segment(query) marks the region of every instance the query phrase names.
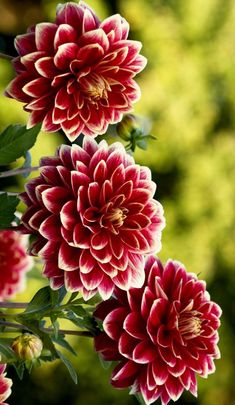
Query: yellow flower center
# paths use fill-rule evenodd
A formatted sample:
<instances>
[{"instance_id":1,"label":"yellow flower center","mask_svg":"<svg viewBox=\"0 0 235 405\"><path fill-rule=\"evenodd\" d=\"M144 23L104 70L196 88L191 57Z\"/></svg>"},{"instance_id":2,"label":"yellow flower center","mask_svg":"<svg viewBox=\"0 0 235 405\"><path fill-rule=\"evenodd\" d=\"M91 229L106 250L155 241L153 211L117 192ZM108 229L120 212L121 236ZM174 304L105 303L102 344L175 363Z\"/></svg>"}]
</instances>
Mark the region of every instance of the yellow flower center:
<instances>
[{"instance_id":1,"label":"yellow flower center","mask_svg":"<svg viewBox=\"0 0 235 405\"><path fill-rule=\"evenodd\" d=\"M178 322L178 327L181 334L186 339L190 339L194 337L199 336L201 332L202 320L200 317L201 314L197 311L190 311L188 312L182 312L180 315Z\"/></svg>"},{"instance_id":2,"label":"yellow flower center","mask_svg":"<svg viewBox=\"0 0 235 405\"><path fill-rule=\"evenodd\" d=\"M98 108L97 101L101 100L102 98L105 103L105 99L106 101L108 96L107 94L107 90L110 90L110 87L107 81L103 78L94 73L90 75L89 74L89 79L87 79L87 85L85 89L84 90L85 95L93 105L94 103Z\"/></svg>"},{"instance_id":3,"label":"yellow flower center","mask_svg":"<svg viewBox=\"0 0 235 405\"><path fill-rule=\"evenodd\" d=\"M108 228L112 232L116 234L118 234L118 232L117 228L119 228L122 226L127 215L128 210L125 208L121 208L118 207L109 209L107 213L103 214L100 221L100 225L103 227Z\"/></svg>"}]
</instances>

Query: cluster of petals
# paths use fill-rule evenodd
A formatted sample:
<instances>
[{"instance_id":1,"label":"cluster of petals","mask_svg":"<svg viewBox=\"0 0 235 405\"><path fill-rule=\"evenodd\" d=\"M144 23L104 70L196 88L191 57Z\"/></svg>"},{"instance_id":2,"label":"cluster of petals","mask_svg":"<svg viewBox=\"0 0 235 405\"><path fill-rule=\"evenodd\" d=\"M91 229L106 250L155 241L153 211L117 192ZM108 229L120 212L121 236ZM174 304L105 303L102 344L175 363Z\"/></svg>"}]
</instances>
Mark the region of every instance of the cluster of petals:
<instances>
[{"instance_id":1,"label":"cluster of petals","mask_svg":"<svg viewBox=\"0 0 235 405\"><path fill-rule=\"evenodd\" d=\"M6 364L0 364L0 405L8 405L4 402L11 394L12 379L6 377L5 368L6 370Z\"/></svg>"},{"instance_id":2,"label":"cluster of petals","mask_svg":"<svg viewBox=\"0 0 235 405\"><path fill-rule=\"evenodd\" d=\"M161 234L165 224L162 205L153 198L156 187L155 183L151 180L151 171L146 167L135 164L134 160L125 150L122 144L117 142L109 146L104 140L98 144L92 137L84 137L83 147L74 144L71 146L61 145L58 150L56 156L42 158L40 164L40 176L28 182L26 190L21 196L27 207L22 219L22 232L33 234L38 238L31 248L31 254L40 256L45 260L44 275L50 279L51 287L55 289L64 285L68 291L82 291L84 299L88 299L98 291L104 300L109 298L113 292L114 286L127 290L132 287L141 287L144 282L144 255L159 251L161 247Z\"/></svg>"},{"instance_id":3,"label":"cluster of petals","mask_svg":"<svg viewBox=\"0 0 235 405\"><path fill-rule=\"evenodd\" d=\"M184 390L189 390L195 397L197 393L197 387L196 374L206 377L215 370L214 359L219 358L218 337L219 318L221 314L219 306L211 301L204 282L198 280L196 275L192 273L187 273L182 264L176 261L169 260L164 267L158 259L153 256L149 256L146 261L146 281L141 289L131 289L127 292L116 289L114 293L114 297L100 304L95 311L95 316L103 321L103 331L95 339L95 348L106 361L120 361L112 373L111 383L114 387L119 388L131 387L131 393L141 393L146 403L150 404L160 398L162 405L167 405L171 399L175 401L180 397Z\"/></svg>"},{"instance_id":4,"label":"cluster of petals","mask_svg":"<svg viewBox=\"0 0 235 405\"><path fill-rule=\"evenodd\" d=\"M135 75L143 69L147 60L139 53L141 46L140 42L127 39L129 30L129 25L126 20L119 15L114 15L101 22L94 13L84 2L77 3L69 2L58 6L56 19L54 23L40 23L28 29L27 33L16 37L15 44L19 56L12 61L17 75L8 86L6 90L6 95L25 103L25 110L31 113L28 124L29 128L41 122L43 131L53 132L62 129L72 142L81 132L85 135L95 136L106 132L108 124L120 121L123 113L131 110L133 102L137 101L140 96L140 89L133 79Z\"/></svg>"},{"instance_id":5,"label":"cluster of petals","mask_svg":"<svg viewBox=\"0 0 235 405\"><path fill-rule=\"evenodd\" d=\"M4 230L0 232L0 295L0 299L8 299L12 297L17 293L23 290L25 285L25 277L26 273L32 266L32 259L28 256L26 251L27 247L27 238L13 230Z\"/></svg>"}]
</instances>

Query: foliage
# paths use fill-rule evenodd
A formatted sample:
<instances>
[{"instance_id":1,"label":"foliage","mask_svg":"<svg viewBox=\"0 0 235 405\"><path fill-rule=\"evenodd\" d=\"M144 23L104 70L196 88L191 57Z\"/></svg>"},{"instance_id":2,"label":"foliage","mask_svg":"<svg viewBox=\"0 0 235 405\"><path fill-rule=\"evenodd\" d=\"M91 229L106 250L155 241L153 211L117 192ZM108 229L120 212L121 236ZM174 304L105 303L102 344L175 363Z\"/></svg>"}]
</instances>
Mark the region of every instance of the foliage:
<instances>
[{"instance_id":1,"label":"foliage","mask_svg":"<svg viewBox=\"0 0 235 405\"><path fill-rule=\"evenodd\" d=\"M218 301L224 310L223 331L221 341L223 360L218 365L217 373L205 383L201 382L201 394L194 404L211 405L216 401L222 405L233 404L234 398L234 386L233 381L235 358L234 345L235 329L231 321L235 316L232 304L235 284L234 269L234 167L234 139L235 83L234 66L235 62L234 23L235 7L233 3L220 0L212 0L195 2L194 0L160 1L127 0L115 2L119 10L131 23L133 37L143 41L143 52L149 59L148 68L139 80L142 90L142 98L135 111L151 118L153 125L151 133L157 135L157 140L150 143L147 151L137 150L134 155L140 163L150 166L154 174L165 209L167 225L163 238L163 249L160 256L164 260L169 256L179 258L190 271L199 272L207 279L214 300ZM59 378L54 384L54 397L49 403L58 405L62 399L62 389L72 405L88 403L95 400L99 404L135 403L133 398L126 399L126 394L119 393L107 389L108 374L102 373L98 367L88 367L86 363L97 364L85 342L79 353L79 371L83 377L77 391L68 384L67 392L63 382L59 385ZM2 97L0 101L0 115L2 128L12 122L25 122L25 115L17 105ZM40 391L43 386L43 400L39 398L37 404L41 405L51 390L44 376L53 375L55 369L49 367L42 370L43 382L35 371L31 383ZM36 163L40 156L39 150L45 146L41 137L37 148L32 147L32 158ZM44 1L39 12L51 14L56 2L48 3ZM17 187L13 182L8 182L8 190L23 191L23 180L19 178ZM18 21L14 31L22 32L32 21ZM98 5L104 14L112 2L104 2L99 1ZM7 71L0 84L4 89L10 77ZM57 318L51 320L54 330L53 345L56 338ZM75 309L76 305L72 305L70 316L78 318ZM56 135L51 134L51 143L56 142ZM16 388L16 403L21 398ZM31 392L27 391L28 398L35 398ZM4 105L9 107L7 116L4 111ZM180 403L189 403L187 396ZM14 219L10 213L7 224ZM96 7L96 1L90 1L91 6ZM32 284L28 287L35 289ZM79 347L80 341L75 344Z\"/></svg>"}]
</instances>

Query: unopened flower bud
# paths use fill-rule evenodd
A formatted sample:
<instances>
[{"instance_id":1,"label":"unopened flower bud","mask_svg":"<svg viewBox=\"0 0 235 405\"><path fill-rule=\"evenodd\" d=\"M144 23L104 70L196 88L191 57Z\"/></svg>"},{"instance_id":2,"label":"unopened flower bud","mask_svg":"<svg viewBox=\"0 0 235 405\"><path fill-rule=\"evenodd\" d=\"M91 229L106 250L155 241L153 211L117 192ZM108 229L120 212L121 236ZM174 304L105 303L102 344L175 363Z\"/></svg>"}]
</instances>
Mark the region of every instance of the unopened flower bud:
<instances>
[{"instance_id":1,"label":"unopened flower bud","mask_svg":"<svg viewBox=\"0 0 235 405\"><path fill-rule=\"evenodd\" d=\"M129 140L132 133L132 132L140 127L137 117L132 114L128 114L123 117L123 119L117 124L116 129L116 130L118 134L122 139L127 141Z\"/></svg>"},{"instance_id":2,"label":"unopened flower bud","mask_svg":"<svg viewBox=\"0 0 235 405\"><path fill-rule=\"evenodd\" d=\"M40 338L34 335L27 333L21 335L14 339L14 340L11 347L18 357L23 360L32 360L37 358L40 357L43 346L42 342Z\"/></svg>"}]
</instances>

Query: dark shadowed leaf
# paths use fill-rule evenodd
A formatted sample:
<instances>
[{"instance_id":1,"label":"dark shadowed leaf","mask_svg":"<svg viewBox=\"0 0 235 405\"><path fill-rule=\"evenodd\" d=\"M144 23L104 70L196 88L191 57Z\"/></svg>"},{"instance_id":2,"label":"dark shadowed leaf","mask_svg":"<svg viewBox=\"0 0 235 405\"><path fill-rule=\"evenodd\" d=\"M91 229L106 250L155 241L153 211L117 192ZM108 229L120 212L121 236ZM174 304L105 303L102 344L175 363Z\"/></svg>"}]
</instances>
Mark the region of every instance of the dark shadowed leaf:
<instances>
[{"instance_id":1,"label":"dark shadowed leaf","mask_svg":"<svg viewBox=\"0 0 235 405\"><path fill-rule=\"evenodd\" d=\"M17 206L19 202L19 200L17 196L13 196L8 194L4 192L0 193L0 229L5 229L12 226L12 222L14 221L15 217L15 211Z\"/></svg>"},{"instance_id":2,"label":"dark shadowed leaf","mask_svg":"<svg viewBox=\"0 0 235 405\"><path fill-rule=\"evenodd\" d=\"M0 136L0 165L6 165L14 161L20 157L25 155L28 150L33 146L35 142L41 126L40 123L32 128L27 130L26 126L18 125L11 125L6 128Z\"/></svg>"}]
</instances>

